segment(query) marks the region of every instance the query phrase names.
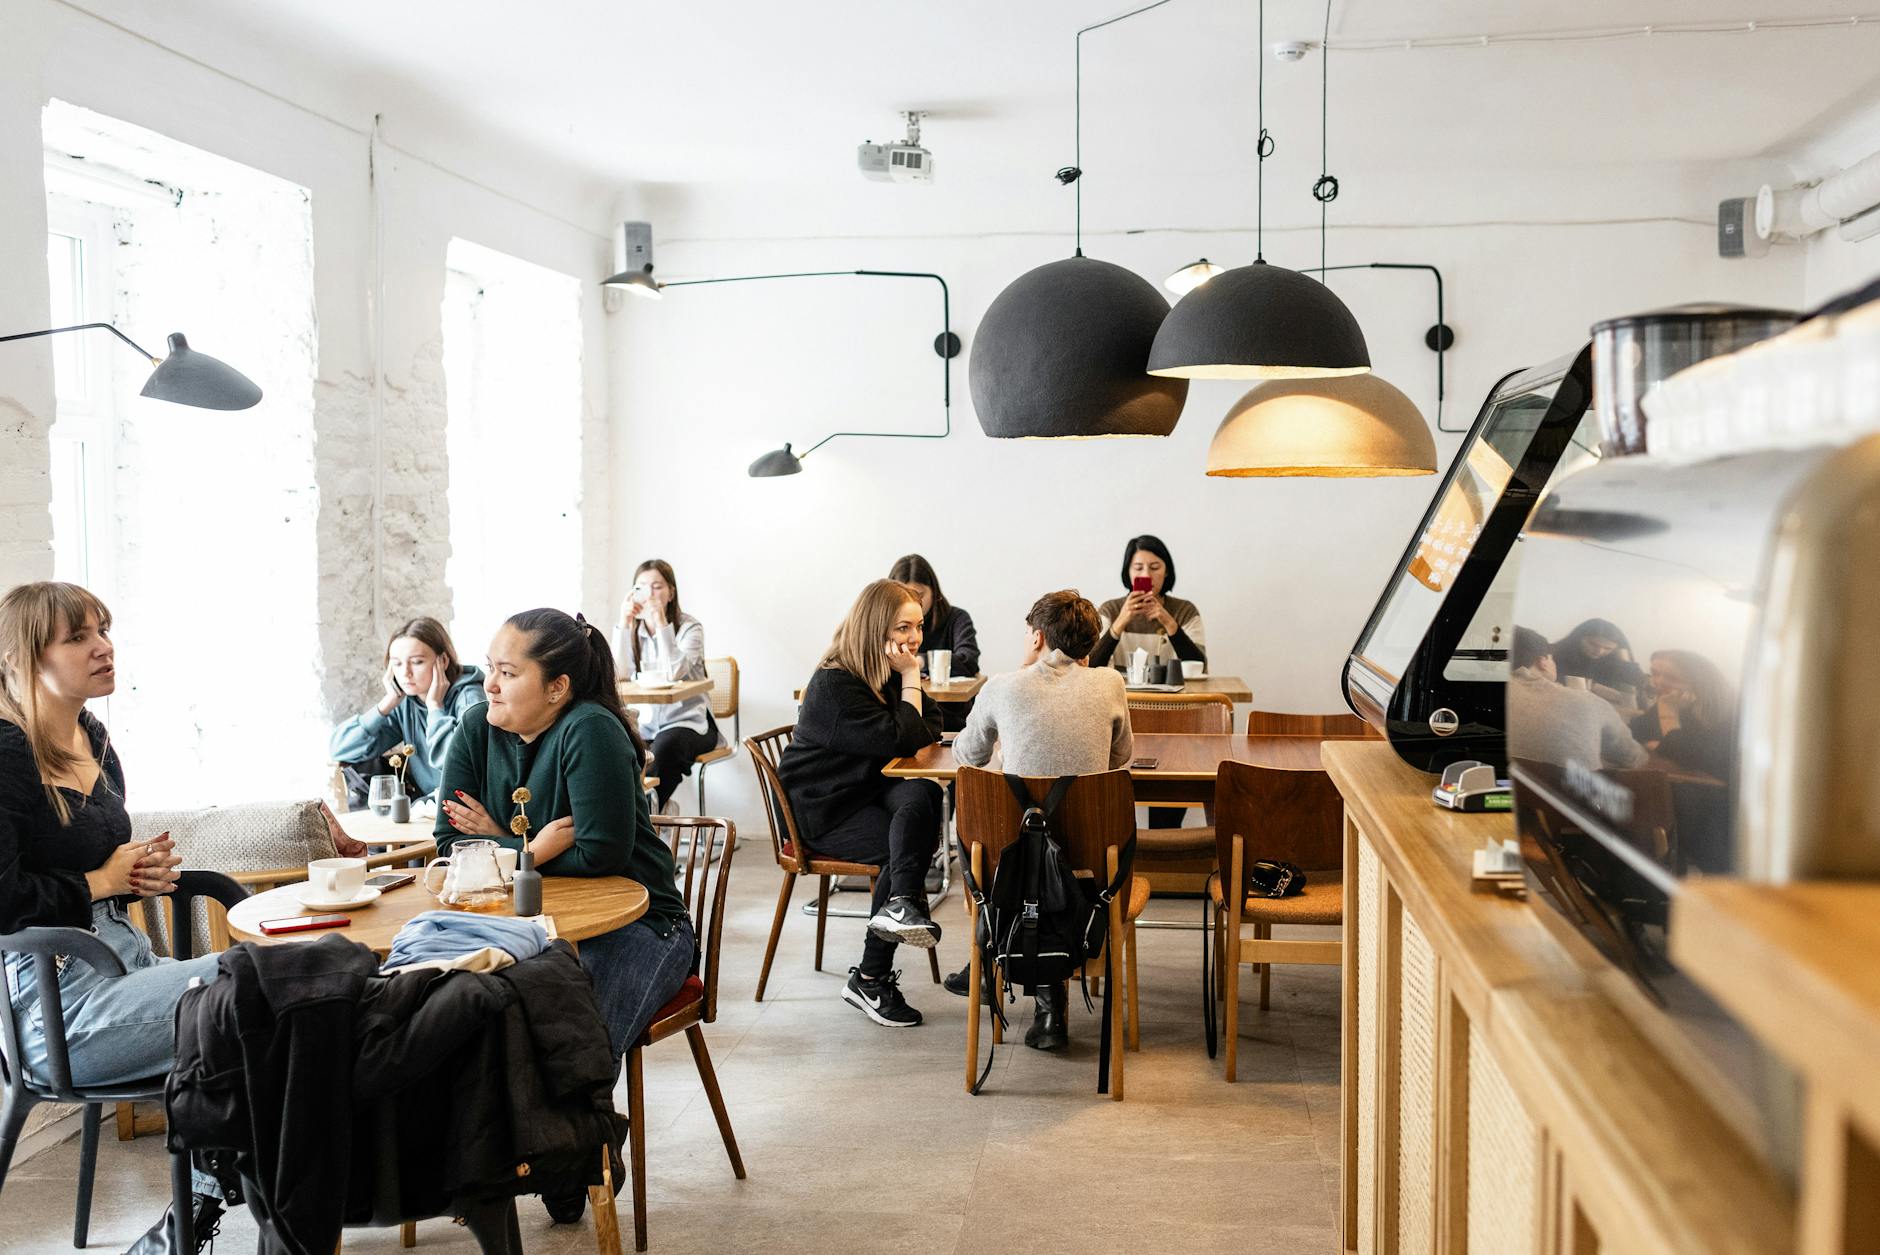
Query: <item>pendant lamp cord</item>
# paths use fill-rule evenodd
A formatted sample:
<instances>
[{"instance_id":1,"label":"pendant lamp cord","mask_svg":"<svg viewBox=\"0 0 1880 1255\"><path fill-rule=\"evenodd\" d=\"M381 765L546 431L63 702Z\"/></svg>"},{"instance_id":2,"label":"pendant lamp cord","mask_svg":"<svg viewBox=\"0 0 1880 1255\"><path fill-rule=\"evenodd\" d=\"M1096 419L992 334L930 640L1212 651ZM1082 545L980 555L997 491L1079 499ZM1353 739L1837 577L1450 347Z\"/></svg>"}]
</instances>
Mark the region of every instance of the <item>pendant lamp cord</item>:
<instances>
[{"instance_id":1,"label":"pendant lamp cord","mask_svg":"<svg viewBox=\"0 0 1880 1255\"><path fill-rule=\"evenodd\" d=\"M1081 95L1081 40L1085 34L1163 6L1172 0L1153 0L1153 2L1103 21L1079 29L1075 35L1074 78L1075 85L1074 104L1074 165L1059 168L1055 175L1059 183L1075 185L1075 256L1083 256L1081 245Z\"/></svg>"},{"instance_id":2,"label":"pendant lamp cord","mask_svg":"<svg viewBox=\"0 0 1880 1255\"><path fill-rule=\"evenodd\" d=\"M1263 263L1263 195L1264 163L1274 151L1274 144L1264 124L1264 71L1266 56L1264 33L1264 0L1260 0L1258 9L1257 86L1256 198L1256 264Z\"/></svg>"},{"instance_id":3,"label":"pendant lamp cord","mask_svg":"<svg viewBox=\"0 0 1880 1255\"><path fill-rule=\"evenodd\" d=\"M1328 141L1329 121L1329 31L1331 18L1332 0L1326 0L1323 34L1321 44L1321 173L1311 192L1321 207L1321 249L1320 282L1325 283L1324 274L1327 268L1327 210L1330 202L1337 198L1339 191L1338 179L1329 173Z\"/></svg>"}]
</instances>

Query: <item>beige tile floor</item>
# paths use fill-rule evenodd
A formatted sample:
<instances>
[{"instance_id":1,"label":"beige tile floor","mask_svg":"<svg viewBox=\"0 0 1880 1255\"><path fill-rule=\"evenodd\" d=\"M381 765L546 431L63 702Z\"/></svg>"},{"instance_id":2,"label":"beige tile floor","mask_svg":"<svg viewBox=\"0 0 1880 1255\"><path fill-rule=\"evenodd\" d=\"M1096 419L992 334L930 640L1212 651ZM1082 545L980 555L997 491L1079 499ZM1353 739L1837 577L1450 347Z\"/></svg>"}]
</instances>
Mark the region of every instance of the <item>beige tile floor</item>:
<instances>
[{"instance_id":1,"label":"beige tile floor","mask_svg":"<svg viewBox=\"0 0 1880 1255\"><path fill-rule=\"evenodd\" d=\"M1142 1051L1128 1058L1127 1101L1118 1105L1095 1094L1096 1021L1078 1006L1067 1056L1002 1046L982 1097L963 1093L965 1002L932 985L919 952L903 950L904 990L928 1018L917 1030L881 1030L838 1000L847 965L860 950L861 922L832 919L828 971L812 971L813 919L791 914L763 1005L750 1000L779 880L763 844L747 839L738 855L719 1018L707 1033L750 1177L733 1179L686 1048L675 1040L648 1052L650 1248L658 1252L966 1252L1017 1242L1030 1253L1165 1250L1297 1253L1334 1251L1338 1116L1337 969L1279 969L1270 1013L1243 1004L1239 1084L1228 1086L1204 1051L1199 1016L1199 933L1144 930L1141 935ZM73 1139L18 1166L0 1198L0 1251L51 1255L69 1250L77 1146ZM113 1141L106 1127L89 1247L120 1252L160 1213L168 1191L161 1138ZM535 1199L520 1204L525 1248L536 1255L593 1251L592 1224L553 1228ZM943 968L964 961L966 931L956 895L940 907ZM437 1219L419 1225L419 1253L474 1250L465 1231ZM252 1250L254 1226L240 1209L225 1220L219 1250ZM347 1251L397 1251L395 1229L348 1231ZM1193 921L1196 903L1153 902L1150 913ZM621 1199L622 1222L631 1240L629 1199Z\"/></svg>"}]
</instances>

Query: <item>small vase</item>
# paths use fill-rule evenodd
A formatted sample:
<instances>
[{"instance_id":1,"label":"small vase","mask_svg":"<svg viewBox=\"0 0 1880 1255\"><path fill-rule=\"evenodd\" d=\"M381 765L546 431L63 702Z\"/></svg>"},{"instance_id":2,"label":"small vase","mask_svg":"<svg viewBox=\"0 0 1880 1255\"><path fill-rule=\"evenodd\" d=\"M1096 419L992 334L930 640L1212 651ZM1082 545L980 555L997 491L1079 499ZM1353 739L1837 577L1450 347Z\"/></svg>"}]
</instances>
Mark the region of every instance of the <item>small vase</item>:
<instances>
[{"instance_id":1,"label":"small vase","mask_svg":"<svg viewBox=\"0 0 1880 1255\"><path fill-rule=\"evenodd\" d=\"M411 821L410 799L401 793L393 797L389 803L388 819L395 823L407 823Z\"/></svg>"},{"instance_id":2,"label":"small vase","mask_svg":"<svg viewBox=\"0 0 1880 1255\"><path fill-rule=\"evenodd\" d=\"M535 870L533 857L526 847L519 854L517 868L512 881L513 911L517 917L533 917L542 914L542 879L540 873Z\"/></svg>"}]
</instances>

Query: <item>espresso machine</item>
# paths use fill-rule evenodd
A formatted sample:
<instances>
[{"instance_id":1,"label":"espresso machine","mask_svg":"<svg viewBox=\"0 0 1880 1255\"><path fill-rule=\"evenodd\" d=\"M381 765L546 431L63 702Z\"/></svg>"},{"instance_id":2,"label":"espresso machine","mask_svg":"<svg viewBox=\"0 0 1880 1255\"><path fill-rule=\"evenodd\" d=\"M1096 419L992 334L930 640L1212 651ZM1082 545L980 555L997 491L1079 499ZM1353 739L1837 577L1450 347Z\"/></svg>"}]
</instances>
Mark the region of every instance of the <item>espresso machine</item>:
<instances>
[{"instance_id":1,"label":"espresso machine","mask_svg":"<svg viewBox=\"0 0 1880 1255\"><path fill-rule=\"evenodd\" d=\"M1772 883L1807 877L1880 875L1880 387L1880 301L1803 322L1777 311L1700 307L1612 321L1594 328L1595 406L1603 457L1550 485L1523 532L1507 695L1507 753L1527 882L1544 920L1611 960L1615 996L1775 1165L1793 1167L1798 1100L1788 1074L1669 960L1670 905L1687 877L1723 875Z\"/></svg>"}]
</instances>

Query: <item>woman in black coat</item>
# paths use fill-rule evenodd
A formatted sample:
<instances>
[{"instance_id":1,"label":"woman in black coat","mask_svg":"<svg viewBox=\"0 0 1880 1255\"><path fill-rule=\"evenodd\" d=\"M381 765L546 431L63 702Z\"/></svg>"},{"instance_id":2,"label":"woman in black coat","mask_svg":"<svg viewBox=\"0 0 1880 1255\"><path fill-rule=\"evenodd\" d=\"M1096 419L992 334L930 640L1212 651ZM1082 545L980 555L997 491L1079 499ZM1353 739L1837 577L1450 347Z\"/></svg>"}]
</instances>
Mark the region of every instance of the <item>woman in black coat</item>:
<instances>
[{"instance_id":1,"label":"woman in black coat","mask_svg":"<svg viewBox=\"0 0 1880 1255\"><path fill-rule=\"evenodd\" d=\"M806 688L792 737L781 758L778 774L808 847L815 855L880 866L861 963L852 971L843 996L881 1026L896 1027L919 1025L921 1014L905 1004L890 966L898 943L933 948L941 932L928 915L923 880L941 836L942 794L931 780L890 780L880 773L891 759L909 755L940 738L938 706L920 690L921 608L911 588L891 580L877 580L862 591Z\"/></svg>"}]
</instances>

